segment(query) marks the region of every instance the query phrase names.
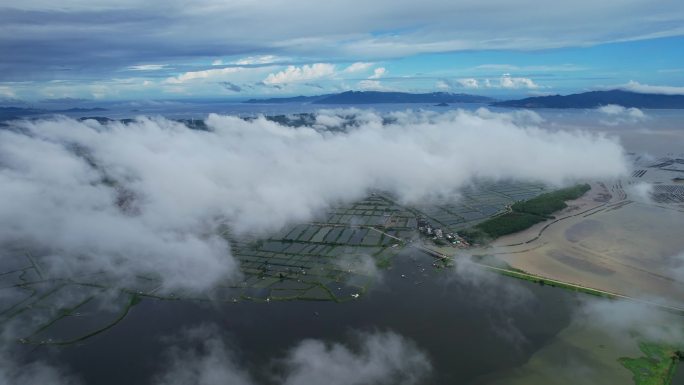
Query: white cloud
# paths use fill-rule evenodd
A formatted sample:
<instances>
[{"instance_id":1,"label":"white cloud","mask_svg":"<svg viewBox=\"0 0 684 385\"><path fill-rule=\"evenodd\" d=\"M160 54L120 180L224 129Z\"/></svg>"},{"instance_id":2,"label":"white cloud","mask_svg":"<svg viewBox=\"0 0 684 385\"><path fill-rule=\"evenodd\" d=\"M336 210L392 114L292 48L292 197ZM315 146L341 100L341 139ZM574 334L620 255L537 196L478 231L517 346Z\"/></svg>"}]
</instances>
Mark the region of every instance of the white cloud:
<instances>
[{"instance_id":1,"label":"white cloud","mask_svg":"<svg viewBox=\"0 0 684 385\"><path fill-rule=\"evenodd\" d=\"M386 70L384 67L380 67L375 69L373 74L370 77L369 75L369 79L378 79L385 75L387 71Z\"/></svg>"},{"instance_id":2,"label":"white cloud","mask_svg":"<svg viewBox=\"0 0 684 385\"><path fill-rule=\"evenodd\" d=\"M250 385L255 384L249 373L239 367L233 354L223 341L219 329L214 325L202 325L185 331L182 336L172 339L179 344L191 346L171 346L165 353L167 363L164 367L168 370L157 374L153 384L158 385Z\"/></svg>"},{"instance_id":3,"label":"white cloud","mask_svg":"<svg viewBox=\"0 0 684 385\"><path fill-rule=\"evenodd\" d=\"M288 66L285 70L275 73L271 73L263 80L264 84L271 85L278 85L320 79L335 74L335 66L328 63L316 63L311 65L304 65L300 67L292 66Z\"/></svg>"},{"instance_id":4,"label":"white cloud","mask_svg":"<svg viewBox=\"0 0 684 385\"><path fill-rule=\"evenodd\" d=\"M475 114L479 117L486 119L501 119L499 120L510 122L516 125L528 125L538 126L547 121L536 112L531 110L522 109L518 109L505 113L499 113L493 112L487 108L481 107L476 110Z\"/></svg>"},{"instance_id":5,"label":"white cloud","mask_svg":"<svg viewBox=\"0 0 684 385\"><path fill-rule=\"evenodd\" d=\"M436 88L440 90L447 91L451 89L451 87L449 83L447 81L443 80L438 80L435 85Z\"/></svg>"},{"instance_id":6,"label":"white cloud","mask_svg":"<svg viewBox=\"0 0 684 385\"><path fill-rule=\"evenodd\" d=\"M684 72L684 68L665 68L667 69L662 69L658 70L658 73L680 73Z\"/></svg>"},{"instance_id":7,"label":"white cloud","mask_svg":"<svg viewBox=\"0 0 684 385\"><path fill-rule=\"evenodd\" d=\"M362 90L377 91L387 91L390 89L386 87L378 80L363 80L357 83L358 88Z\"/></svg>"},{"instance_id":8,"label":"white cloud","mask_svg":"<svg viewBox=\"0 0 684 385\"><path fill-rule=\"evenodd\" d=\"M639 83L635 81L629 81L627 84L619 86L618 88L629 91L640 93L656 94L675 95L684 95L684 87L680 86L658 86L643 84Z\"/></svg>"},{"instance_id":9,"label":"white cloud","mask_svg":"<svg viewBox=\"0 0 684 385\"><path fill-rule=\"evenodd\" d=\"M532 90L542 88L531 79L523 77L514 77L507 73L504 73L499 79L493 80L488 79L480 80L473 78L465 78L455 79L455 81L460 87L468 89L477 89L481 87L487 88L506 89L530 89Z\"/></svg>"},{"instance_id":10,"label":"white cloud","mask_svg":"<svg viewBox=\"0 0 684 385\"><path fill-rule=\"evenodd\" d=\"M619 105L610 104L608 105L602 106L598 108L598 111L604 114L611 115L627 115L633 118L641 119L645 117L645 114L640 109L636 108L626 108Z\"/></svg>"},{"instance_id":11,"label":"white cloud","mask_svg":"<svg viewBox=\"0 0 684 385\"><path fill-rule=\"evenodd\" d=\"M585 70L586 68L572 64L552 65L537 65L519 66L508 64L482 64L474 67L474 70L485 71L494 71L498 72L503 71L507 72L518 71L525 71L554 72L572 72Z\"/></svg>"},{"instance_id":12,"label":"white cloud","mask_svg":"<svg viewBox=\"0 0 684 385\"><path fill-rule=\"evenodd\" d=\"M679 254L671 256L668 259L671 265L671 270L675 277L679 280L684 279L684 249Z\"/></svg>"},{"instance_id":13,"label":"white cloud","mask_svg":"<svg viewBox=\"0 0 684 385\"><path fill-rule=\"evenodd\" d=\"M237 117L210 115L206 122L210 131L190 130L181 124L163 119L141 119L129 124L115 123L103 125L91 120L82 122L66 118L12 123L17 130L0 130L0 187L0 245L18 241L41 251L46 271L59 276L104 271L123 284L139 274L158 276L166 289L202 290L235 276L239 270L226 242L217 235L217 227L226 222L237 233L265 234L289 223L306 221L336 202L360 199L371 187L393 192L402 200L416 202L437 194L451 194L477 178L534 180L558 185L580 179L602 179L626 173L622 147L612 138L581 131L546 131L536 126L538 120L511 114L497 114L484 109L473 112L392 112L395 124L382 126L383 117L370 111L347 110L322 112L317 121L327 124L356 115L358 124L350 132L320 132L310 127L290 128L262 119L247 122Z\"/></svg>"},{"instance_id":14,"label":"white cloud","mask_svg":"<svg viewBox=\"0 0 684 385\"><path fill-rule=\"evenodd\" d=\"M367 276L379 281L383 280L383 273L377 266L376 259L368 255L346 254L341 256L335 261L335 265L339 267L341 270L350 272L354 274L359 274Z\"/></svg>"},{"instance_id":15,"label":"white cloud","mask_svg":"<svg viewBox=\"0 0 684 385\"><path fill-rule=\"evenodd\" d=\"M283 368L283 373L270 373L267 377L271 377L280 384L291 385L327 384L332 385L360 385L365 384L388 385L393 384L414 385L425 379L431 372L432 366L426 354L411 341L393 332L357 333L352 344L333 343L312 339L303 340L286 352L285 357L272 357L270 362L278 362ZM218 327L214 325L203 325L184 332L182 336L170 339L173 344L166 352L166 371L157 375L154 385L184 385L188 384L207 385L255 385L259 383L246 371L236 364L237 360Z\"/></svg>"},{"instance_id":16,"label":"white cloud","mask_svg":"<svg viewBox=\"0 0 684 385\"><path fill-rule=\"evenodd\" d=\"M509 315L514 309L519 311L529 305L534 296L528 288L515 283L505 277L487 270L472 262L471 255L466 253L457 253L455 263L448 278L458 281L458 285L453 288L461 290L475 297L478 305L484 307L489 315L489 321L492 325L492 331L516 347L521 348L527 342L527 338L511 320Z\"/></svg>"},{"instance_id":17,"label":"white cloud","mask_svg":"<svg viewBox=\"0 0 684 385\"><path fill-rule=\"evenodd\" d=\"M305 340L289 352L286 359L287 373L280 383L287 385L330 384L328 385L394 384L413 385L423 381L432 368L427 356L412 343L401 336L391 332L363 334L358 335L359 349L353 349L341 344L329 344L316 340Z\"/></svg>"},{"instance_id":18,"label":"white cloud","mask_svg":"<svg viewBox=\"0 0 684 385\"><path fill-rule=\"evenodd\" d=\"M221 79L226 75L233 74L245 69L238 67L227 67L229 68L212 69L197 71L189 71L175 77L170 77L165 80L165 83L172 84L178 84L200 79L212 79L216 80Z\"/></svg>"},{"instance_id":19,"label":"white cloud","mask_svg":"<svg viewBox=\"0 0 684 385\"><path fill-rule=\"evenodd\" d=\"M273 63L280 59L280 58L274 55L263 55L259 56L252 56L240 59L230 64L241 65L239 66L248 65L260 65Z\"/></svg>"},{"instance_id":20,"label":"white cloud","mask_svg":"<svg viewBox=\"0 0 684 385\"><path fill-rule=\"evenodd\" d=\"M513 77L509 74L504 74L499 80L498 86L501 88L510 89L521 89L519 88L528 89L536 89L540 87L531 79L523 77Z\"/></svg>"},{"instance_id":21,"label":"white cloud","mask_svg":"<svg viewBox=\"0 0 684 385\"><path fill-rule=\"evenodd\" d=\"M8 98L15 98L16 96L15 92L14 91L11 87L7 86L0 86L0 96Z\"/></svg>"},{"instance_id":22,"label":"white cloud","mask_svg":"<svg viewBox=\"0 0 684 385\"><path fill-rule=\"evenodd\" d=\"M461 79L456 79L456 81L461 87L469 89L475 89L479 88L479 83L477 79L471 78L465 78Z\"/></svg>"},{"instance_id":23,"label":"white cloud","mask_svg":"<svg viewBox=\"0 0 684 385\"><path fill-rule=\"evenodd\" d=\"M600 119L600 122L605 125L612 126L620 124L641 122L649 117L641 110L634 107L628 108L618 105L609 104L604 106L598 107L597 111L610 119Z\"/></svg>"},{"instance_id":24,"label":"white cloud","mask_svg":"<svg viewBox=\"0 0 684 385\"><path fill-rule=\"evenodd\" d=\"M365 71L372 67L374 63L368 62L355 62L344 69L343 72L348 73L353 73Z\"/></svg>"},{"instance_id":25,"label":"white cloud","mask_svg":"<svg viewBox=\"0 0 684 385\"><path fill-rule=\"evenodd\" d=\"M650 183L644 182L640 182L635 184L627 186L625 190L630 198L635 201L643 203L653 203L652 195L653 189L653 185Z\"/></svg>"},{"instance_id":26,"label":"white cloud","mask_svg":"<svg viewBox=\"0 0 684 385\"><path fill-rule=\"evenodd\" d=\"M307 0L280 2L267 6L255 1L234 1L206 0L190 9L181 2L86 1L72 0L60 5L41 0L28 0L15 3L7 15L13 23L5 23L2 38L5 46L13 46L12 57L23 59L15 63L7 59L2 63L12 66L17 79L45 77L57 62L69 69L78 66L102 77L113 67L124 68L152 56L174 59L180 65L231 55L258 53L287 55L298 59L334 57L339 60L369 61L417 54L463 50L533 50L594 45L613 42L683 35L684 17L678 0L666 0L656 8L647 1L631 1L629 7L618 1L596 3L588 0L580 0L543 8L534 0L520 0L514 4L501 0L490 2L427 0L419 3L378 0L358 8L343 0L329 0L323 5ZM34 48L37 43L53 47L53 52L47 56ZM59 19L66 8L70 12L69 20ZM284 22L304 18L311 23ZM27 17L12 17L23 12L27 12ZM31 63L31 66L18 66L18 62ZM378 35L377 31L395 31ZM25 72L31 72L32 76L20 76ZM99 17L85 17L90 12ZM58 76L68 76L60 70Z\"/></svg>"},{"instance_id":27,"label":"white cloud","mask_svg":"<svg viewBox=\"0 0 684 385\"><path fill-rule=\"evenodd\" d=\"M315 122L317 125L329 128L333 128L342 127L346 120L339 116L332 114L317 114Z\"/></svg>"},{"instance_id":28,"label":"white cloud","mask_svg":"<svg viewBox=\"0 0 684 385\"><path fill-rule=\"evenodd\" d=\"M675 315L662 311L657 311L642 304L628 301L616 301L583 299L580 308L575 312L573 321L585 328L595 328L612 336L617 340L624 340L625 336L634 336L637 332L638 339L676 345L684 343L684 333Z\"/></svg>"},{"instance_id":29,"label":"white cloud","mask_svg":"<svg viewBox=\"0 0 684 385\"><path fill-rule=\"evenodd\" d=\"M81 385L82 383L79 379L66 373L62 370L56 367L41 361L36 361L25 364L20 364L15 361L16 358L5 352L2 352L0 358L0 385L30 384L70 385ZM11 344L12 342L7 341L6 343Z\"/></svg>"},{"instance_id":30,"label":"white cloud","mask_svg":"<svg viewBox=\"0 0 684 385\"><path fill-rule=\"evenodd\" d=\"M153 71L165 69L168 65L166 64L140 64L142 65L137 65L129 66L128 68L129 70L138 71Z\"/></svg>"}]
</instances>

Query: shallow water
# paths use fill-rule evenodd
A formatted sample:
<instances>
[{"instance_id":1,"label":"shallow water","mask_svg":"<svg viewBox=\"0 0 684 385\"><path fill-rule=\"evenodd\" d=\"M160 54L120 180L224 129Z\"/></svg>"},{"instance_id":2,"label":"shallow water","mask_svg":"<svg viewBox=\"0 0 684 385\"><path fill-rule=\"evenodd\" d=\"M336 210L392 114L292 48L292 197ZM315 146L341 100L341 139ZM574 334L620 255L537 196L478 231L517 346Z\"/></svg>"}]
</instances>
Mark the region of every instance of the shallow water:
<instances>
[{"instance_id":1,"label":"shallow water","mask_svg":"<svg viewBox=\"0 0 684 385\"><path fill-rule=\"evenodd\" d=\"M451 279L449 274L431 267L430 256L403 256L385 276L384 281L365 297L344 303L296 301L290 302L209 304L186 301L166 301L146 300L134 308L126 319L111 330L75 346L56 348L38 348L31 356L51 356L83 378L87 384L147 384L152 376L164 370L164 361L159 359L166 348L163 339L177 333L182 329L208 323L215 324L228 334L232 350L239 352L239 360L258 376L268 364L303 339L312 338L333 342L347 342L354 331L380 331L391 330L414 341L419 348L427 352L434 367L434 374L427 383L468 383L481 376L521 365L537 350L551 341L558 332L568 325L575 297L565 291L547 288L498 276L487 277L482 281L467 283L462 279Z\"/></svg>"},{"instance_id":2,"label":"shallow water","mask_svg":"<svg viewBox=\"0 0 684 385\"><path fill-rule=\"evenodd\" d=\"M671 385L684 385L684 366L681 361L678 366L675 374L672 380Z\"/></svg>"}]
</instances>

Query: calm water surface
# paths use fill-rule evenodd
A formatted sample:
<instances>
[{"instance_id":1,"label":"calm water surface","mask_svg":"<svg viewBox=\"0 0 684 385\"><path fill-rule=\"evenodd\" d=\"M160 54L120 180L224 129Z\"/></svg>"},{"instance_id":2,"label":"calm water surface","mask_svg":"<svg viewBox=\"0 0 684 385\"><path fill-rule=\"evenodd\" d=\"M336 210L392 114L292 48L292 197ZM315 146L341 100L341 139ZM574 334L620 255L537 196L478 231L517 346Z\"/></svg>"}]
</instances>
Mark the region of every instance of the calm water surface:
<instances>
[{"instance_id":1,"label":"calm water surface","mask_svg":"<svg viewBox=\"0 0 684 385\"><path fill-rule=\"evenodd\" d=\"M503 277L475 281L431 268L431 257L413 254L400 256L392 269L384 273L384 281L362 298L345 303L317 302L306 301L258 303L251 302L210 304L187 301L167 301L145 300L133 309L127 318L114 328L79 345L59 348L38 348L30 356L50 356L82 377L87 384L146 384L155 374L164 371L165 362L161 357L168 346L163 340L187 328L209 323L214 324L228 335L230 348L238 353L238 360L256 376L275 359L283 357L285 351L304 339L313 338L331 342L348 342L355 331L393 331L411 340L430 357L435 372L427 383L444 384L462 384L470 382L481 376L523 364L530 355L550 340L569 323L570 313L577 298L562 290L543 287Z\"/></svg>"}]
</instances>

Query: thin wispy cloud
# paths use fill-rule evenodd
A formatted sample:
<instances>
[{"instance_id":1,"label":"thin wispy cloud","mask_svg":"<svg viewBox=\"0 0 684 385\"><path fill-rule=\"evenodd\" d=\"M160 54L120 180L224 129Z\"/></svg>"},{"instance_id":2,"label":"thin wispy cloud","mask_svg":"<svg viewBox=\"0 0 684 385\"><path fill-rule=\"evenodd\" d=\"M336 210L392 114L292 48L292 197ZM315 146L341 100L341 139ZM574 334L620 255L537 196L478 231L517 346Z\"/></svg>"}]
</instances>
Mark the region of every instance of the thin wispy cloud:
<instances>
[{"instance_id":1,"label":"thin wispy cloud","mask_svg":"<svg viewBox=\"0 0 684 385\"><path fill-rule=\"evenodd\" d=\"M265 6L257 2L226 2L208 0L191 8L178 2L156 3L103 1L95 3L73 0L57 5L38 0L27 0L4 8L0 17L4 30L0 37L0 47L13 54L0 57L0 85L13 88L14 96L37 100L45 98L50 80L65 80L72 83L72 96L88 97L94 81L105 82L113 80L122 69L157 78L182 78L185 73L202 73L213 66L277 66L268 73L288 72L287 63L299 69L325 62L347 68L337 72L351 74L370 70L369 63L378 62L396 77L433 72L433 79L420 84L419 88L431 89L436 78L476 78L481 81L483 71L506 72L515 77L534 79L534 73L542 72L548 75L577 73L575 89L588 86L585 77L599 75L595 68L612 68L613 84L625 84L634 73L655 74L635 81L645 84L657 83L673 87L681 86L682 79L657 70L678 65L676 53L684 34L684 11L679 1L667 0L654 7L650 1L634 0L629 6L613 1L599 4L586 0L540 8L533 0L517 1L514 6L501 0L486 4L468 0L448 2L434 0L418 3L398 3L384 0L358 6L339 0L328 1L325 6L305 0ZM662 61L655 69L644 63L620 60L626 53L641 49L640 44L651 45ZM136 93L122 87L99 95L104 98L119 98ZM209 95L222 92L221 87L195 86L193 94ZM593 48L611 44L611 55L594 55ZM513 81L507 89L534 89L533 84ZM180 87L158 87L153 90L161 98L169 91L182 91ZM325 84L328 90L339 88L346 78ZM393 80L393 87L407 89L416 85ZM8 83L28 80L35 83L18 88ZM256 81L250 79L221 79L238 83ZM503 56L501 52L516 54L519 61ZM282 86L290 74L279 80L268 79ZM305 89L292 86L286 92Z\"/></svg>"},{"instance_id":2,"label":"thin wispy cloud","mask_svg":"<svg viewBox=\"0 0 684 385\"><path fill-rule=\"evenodd\" d=\"M386 68L382 67L378 67L380 68L376 68L371 76L369 76L369 79L378 79L384 76L387 72Z\"/></svg>"},{"instance_id":3,"label":"thin wispy cloud","mask_svg":"<svg viewBox=\"0 0 684 385\"><path fill-rule=\"evenodd\" d=\"M156 71L164 69L169 65L165 64L139 64L141 65L137 65L129 66L128 69L134 71Z\"/></svg>"},{"instance_id":4,"label":"thin wispy cloud","mask_svg":"<svg viewBox=\"0 0 684 385\"><path fill-rule=\"evenodd\" d=\"M442 80L441 83L442 88L459 88L468 90L489 89L498 89L515 90L519 89L528 90L535 90L541 88L543 88L530 78L513 76L510 74L506 73L497 79L484 78L480 79L476 78L458 78L451 80Z\"/></svg>"},{"instance_id":5,"label":"thin wispy cloud","mask_svg":"<svg viewBox=\"0 0 684 385\"><path fill-rule=\"evenodd\" d=\"M507 89L536 89L541 87L532 80L533 79L522 77L514 77L509 74L503 74L497 83L491 82L487 82L487 87L499 87Z\"/></svg>"},{"instance_id":6,"label":"thin wispy cloud","mask_svg":"<svg viewBox=\"0 0 684 385\"><path fill-rule=\"evenodd\" d=\"M477 79L471 78L467 78L463 79L456 79L456 82L462 87L468 89L476 89L480 87L480 85Z\"/></svg>"},{"instance_id":7,"label":"thin wispy cloud","mask_svg":"<svg viewBox=\"0 0 684 385\"><path fill-rule=\"evenodd\" d=\"M354 73L366 71L371 68L374 64L375 63L367 62L356 62L349 65L346 69L345 67L344 72L349 73Z\"/></svg>"},{"instance_id":8,"label":"thin wispy cloud","mask_svg":"<svg viewBox=\"0 0 684 385\"><path fill-rule=\"evenodd\" d=\"M648 116L640 109L632 107L628 108L618 105L611 104L597 108L597 111L604 116L599 118L599 122L608 126L615 126L623 124L632 124L642 122L648 119Z\"/></svg>"},{"instance_id":9,"label":"thin wispy cloud","mask_svg":"<svg viewBox=\"0 0 684 385\"><path fill-rule=\"evenodd\" d=\"M636 92L641 93L658 94L673 95L684 95L684 86L670 86L654 85L642 84L638 82L634 81L630 81L626 84L622 85L618 87L624 90Z\"/></svg>"},{"instance_id":10,"label":"thin wispy cloud","mask_svg":"<svg viewBox=\"0 0 684 385\"><path fill-rule=\"evenodd\" d=\"M273 63L281 59L274 55L263 55L261 56L252 56L240 59L230 63L233 64L242 66L249 65L260 65Z\"/></svg>"},{"instance_id":11,"label":"thin wispy cloud","mask_svg":"<svg viewBox=\"0 0 684 385\"><path fill-rule=\"evenodd\" d=\"M187 82L199 79L216 79L230 74L234 74L238 72L245 70L239 67L227 67L229 68L211 69L204 70L198 71L190 71L174 77L170 77L165 80L166 83L173 84L178 84Z\"/></svg>"}]
</instances>

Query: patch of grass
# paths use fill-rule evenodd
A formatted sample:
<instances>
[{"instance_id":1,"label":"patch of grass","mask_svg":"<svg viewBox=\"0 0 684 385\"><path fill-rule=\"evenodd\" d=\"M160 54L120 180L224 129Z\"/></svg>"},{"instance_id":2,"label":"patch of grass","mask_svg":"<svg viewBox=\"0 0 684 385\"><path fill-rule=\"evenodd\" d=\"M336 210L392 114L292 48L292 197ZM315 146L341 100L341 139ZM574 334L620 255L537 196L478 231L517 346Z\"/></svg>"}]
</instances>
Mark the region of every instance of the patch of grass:
<instances>
[{"instance_id":1,"label":"patch of grass","mask_svg":"<svg viewBox=\"0 0 684 385\"><path fill-rule=\"evenodd\" d=\"M680 358L676 349L670 346L666 346L653 343L642 342L639 345L640 350L646 355L638 358L633 358L623 357L619 359L620 363L632 372L635 385L669 385L676 370L677 365Z\"/></svg>"}]
</instances>

